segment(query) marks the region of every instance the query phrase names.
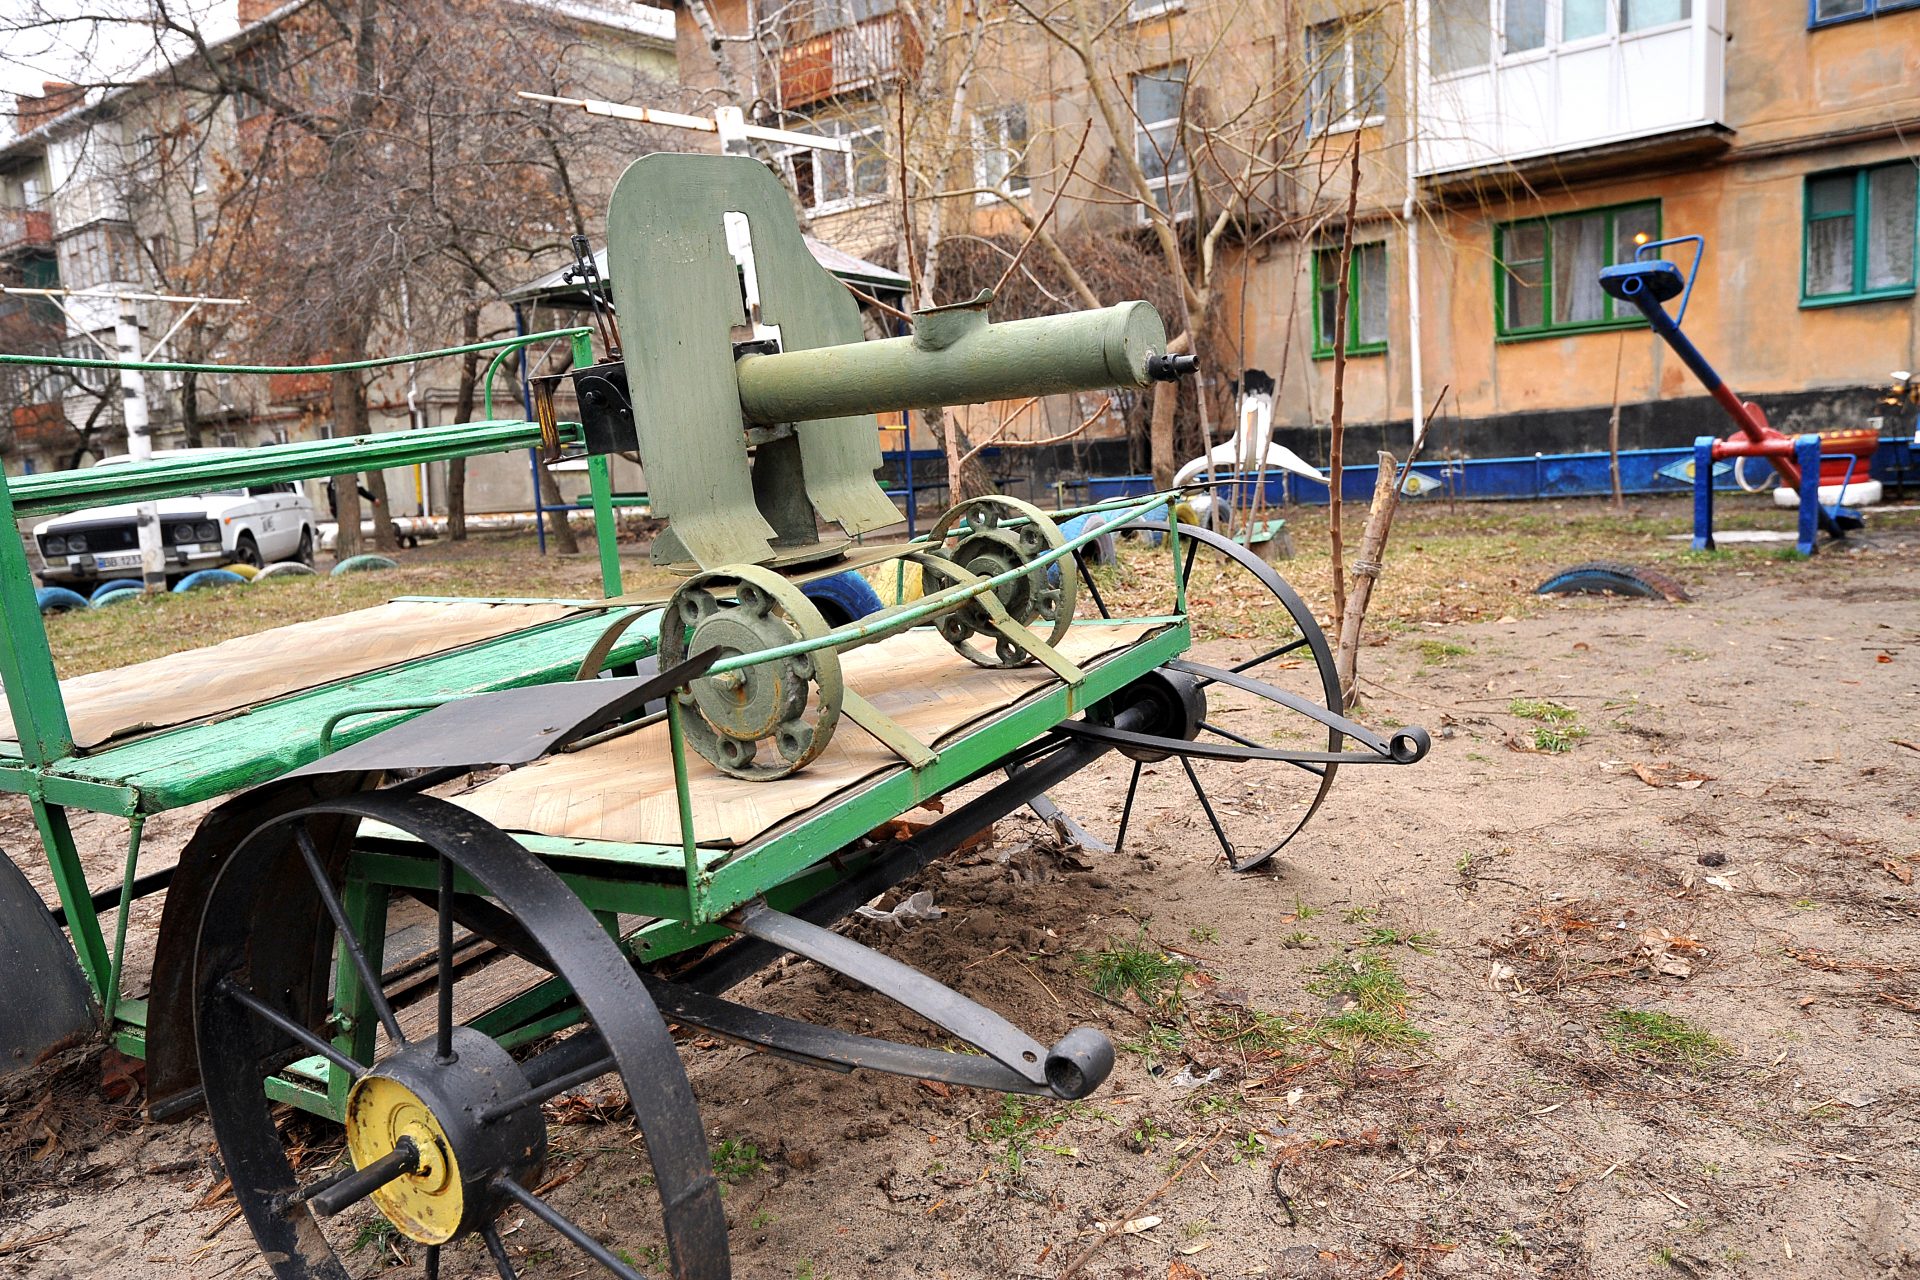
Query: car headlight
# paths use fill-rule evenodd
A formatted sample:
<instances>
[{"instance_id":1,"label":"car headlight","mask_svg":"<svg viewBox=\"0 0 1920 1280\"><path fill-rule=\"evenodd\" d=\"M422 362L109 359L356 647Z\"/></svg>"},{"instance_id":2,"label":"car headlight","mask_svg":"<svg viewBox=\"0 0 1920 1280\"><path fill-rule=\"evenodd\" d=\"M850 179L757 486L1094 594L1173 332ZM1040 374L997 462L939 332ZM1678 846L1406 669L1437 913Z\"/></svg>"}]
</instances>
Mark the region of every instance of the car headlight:
<instances>
[{"instance_id":1,"label":"car headlight","mask_svg":"<svg viewBox=\"0 0 1920 1280\"><path fill-rule=\"evenodd\" d=\"M196 526L194 531L199 541L204 542L217 542L219 538L219 532L217 526L210 522L202 522Z\"/></svg>"},{"instance_id":2,"label":"car headlight","mask_svg":"<svg viewBox=\"0 0 1920 1280\"><path fill-rule=\"evenodd\" d=\"M66 542L68 554L81 554L87 550L87 542L84 536L75 534L68 537Z\"/></svg>"},{"instance_id":3,"label":"car headlight","mask_svg":"<svg viewBox=\"0 0 1920 1280\"><path fill-rule=\"evenodd\" d=\"M67 544L65 538L58 536L53 536L45 539L43 545L43 555L50 557L59 557L67 554Z\"/></svg>"},{"instance_id":4,"label":"car headlight","mask_svg":"<svg viewBox=\"0 0 1920 1280\"><path fill-rule=\"evenodd\" d=\"M169 541L175 544L185 543L193 540L193 527L191 523L172 525L167 531Z\"/></svg>"}]
</instances>

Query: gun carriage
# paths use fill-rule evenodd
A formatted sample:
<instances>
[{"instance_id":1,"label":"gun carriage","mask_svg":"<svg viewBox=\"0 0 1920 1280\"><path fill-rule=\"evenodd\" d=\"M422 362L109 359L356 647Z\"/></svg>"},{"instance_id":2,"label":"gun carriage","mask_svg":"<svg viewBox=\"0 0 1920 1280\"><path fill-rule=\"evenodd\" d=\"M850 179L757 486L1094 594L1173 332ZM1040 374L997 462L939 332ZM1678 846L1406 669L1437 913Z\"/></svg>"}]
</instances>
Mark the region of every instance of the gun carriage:
<instances>
[{"instance_id":1,"label":"gun carriage","mask_svg":"<svg viewBox=\"0 0 1920 1280\"><path fill-rule=\"evenodd\" d=\"M242 457L15 479L2 500L14 517L82 506L112 486L122 500L539 444L589 454L606 597L592 601L414 599L101 676L58 683L17 540L0 540L0 598L12 638L3 672L13 731L0 755L0 786L29 797L79 968L34 895L0 895L7 947L82 999L122 1050L146 1055L155 1117L207 1110L245 1219L278 1277L344 1276L322 1224L367 1199L439 1270L441 1247L473 1235L513 1274L493 1220L517 1205L618 1277L634 1265L538 1195L548 1101L611 1074L624 1086L652 1162L671 1275L705 1280L730 1274L725 1213L673 1027L695 1029L802 1063L1071 1100L1094 1092L1114 1065L1113 1045L1087 1026L1046 1043L939 981L833 931L832 924L1025 804L1058 814L1046 794L1113 751L1133 762L1115 845L1123 841L1144 763L1177 758L1233 870L1257 869L1311 819L1343 764L1417 762L1429 744L1417 727L1381 737L1342 715L1327 642L1306 606L1273 570L1227 537L1171 519L1173 493L1051 514L999 494L958 503L921 539L874 545L866 537L899 519L878 485L877 411L1149 384L1185 372L1148 305L990 324L984 298L917 314L911 335L863 342L856 301L808 258L784 191L749 159L651 156L632 165L612 198L609 255L624 345L596 353L588 330L571 334L579 422L560 420L554 380L541 385L535 418L267 448ZM725 993L783 954L805 958L882 993L932 1026L926 1043L895 1042L748 1008ZM1162 535L1165 607L1115 617L1084 560L1096 529L1064 534L1059 518L1089 512ZM622 591L606 456L629 449L643 457L654 511L669 522L652 555L681 578L669 593ZM1274 766L1304 783L1282 838L1237 848L1200 779L1212 767ZM823 575L916 565L925 594L830 628L805 591ZM120 884L89 887L66 818L74 808L125 817L130 841ZM273 1111L282 1102L343 1122L349 1158L327 1173L295 1169ZM172 869L140 875L140 833L149 814L223 796ZM1208 605L1193 590L1204 571L1209 595L1256 598L1254 652L1194 654ZM150 989L123 993L127 911L141 894L166 892ZM894 818L965 786L940 818L909 836L882 835ZM115 910L112 946L95 913ZM269 662L291 642L311 656Z\"/></svg>"}]
</instances>

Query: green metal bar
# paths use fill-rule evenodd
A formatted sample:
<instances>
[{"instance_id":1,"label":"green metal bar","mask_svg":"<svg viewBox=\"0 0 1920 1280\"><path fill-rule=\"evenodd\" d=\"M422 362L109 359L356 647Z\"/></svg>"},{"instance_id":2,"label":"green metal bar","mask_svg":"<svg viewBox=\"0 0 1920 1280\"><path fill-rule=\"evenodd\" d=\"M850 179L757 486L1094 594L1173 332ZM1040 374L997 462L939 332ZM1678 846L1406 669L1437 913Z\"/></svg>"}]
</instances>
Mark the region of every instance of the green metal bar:
<instances>
[{"instance_id":1,"label":"green metal bar","mask_svg":"<svg viewBox=\"0 0 1920 1280\"><path fill-rule=\"evenodd\" d=\"M232 454L155 459L151 461L11 478L7 484L18 516L46 516L107 502L144 502L220 489L404 467L432 461L532 447L541 442L538 424L519 420L488 420L403 431L265 446ZM577 438L577 424L561 424L563 441ZM12 574L11 557L0 552L0 573ZM18 551L24 576L24 551Z\"/></svg>"},{"instance_id":2,"label":"green metal bar","mask_svg":"<svg viewBox=\"0 0 1920 1280\"><path fill-rule=\"evenodd\" d=\"M609 598L620 595L623 591L617 543L617 527L614 520L610 461L605 455L589 456L588 467L597 545L604 593ZM584 330L574 333L571 344L572 365L576 370L594 363L592 336Z\"/></svg>"},{"instance_id":3,"label":"green metal bar","mask_svg":"<svg viewBox=\"0 0 1920 1280\"><path fill-rule=\"evenodd\" d=\"M344 1053L364 1065L374 1061L378 1025L371 1000L340 938L335 941L335 983L333 1009L338 1030L332 1043ZM356 875L348 875L342 895L342 906L374 974L383 970L389 895L387 887ZM343 1072L328 1073L328 1101L344 1115L346 1095L353 1081Z\"/></svg>"},{"instance_id":4,"label":"green metal bar","mask_svg":"<svg viewBox=\"0 0 1920 1280\"><path fill-rule=\"evenodd\" d=\"M608 598L619 596L624 592L622 571L620 566L610 465L610 461L605 455L593 455L587 460L603 590Z\"/></svg>"},{"instance_id":5,"label":"green metal bar","mask_svg":"<svg viewBox=\"0 0 1920 1280\"><path fill-rule=\"evenodd\" d=\"M1051 564L1101 535L1106 530L1096 527L1065 541L1061 546L993 576L928 594L912 605L895 606L823 635L718 661L706 672L710 676L828 648L843 649L878 641L1027 574ZM1164 502L1170 506L1174 493L1156 494L1135 503L1118 523L1125 524Z\"/></svg>"},{"instance_id":6,"label":"green metal bar","mask_svg":"<svg viewBox=\"0 0 1920 1280\"><path fill-rule=\"evenodd\" d=\"M144 825L144 816L136 814L129 819L129 838L118 905L108 985L103 1002L103 1022L110 1028L113 1024L119 1002L127 930L133 898L133 890Z\"/></svg>"},{"instance_id":7,"label":"green metal bar","mask_svg":"<svg viewBox=\"0 0 1920 1280\"><path fill-rule=\"evenodd\" d=\"M145 361L123 361L106 359L13 354L0 354L0 365L27 365L51 367L226 374L258 374L269 375L327 373L380 368L499 348L512 349L538 341L592 333L590 329L574 327L390 357L377 357L358 361L310 365L224 365Z\"/></svg>"},{"instance_id":8,"label":"green metal bar","mask_svg":"<svg viewBox=\"0 0 1920 1280\"><path fill-rule=\"evenodd\" d=\"M83 866L64 810L32 796L30 804L43 849L48 858L78 958L97 999L105 1006L112 964L92 901Z\"/></svg>"},{"instance_id":9,"label":"green metal bar","mask_svg":"<svg viewBox=\"0 0 1920 1280\"><path fill-rule=\"evenodd\" d=\"M691 914L698 914L698 905L704 897L702 873L692 817L683 717L677 693L669 693L666 699L670 751L674 775L675 794L681 833L685 884Z\"/></svg>"},{"instance_id":10,"label":"green metal bar","mask_svg":"<svg viewBox=\"0 0 1920 1280\"><path fill-rule=\"evenodd\" d=\"M40 766L67 754L72 749L72 737L45 628L39 609L23 540L14 534L16 516L11 485L0 485L0 601L0 621L5 627L4 642L0 642L0 677L25 763Z\"/></svg>"},{"instance_id":11,"label":"green metal bar","mask_svg":"<svg viewBox=\"0 0 1920 1280\"><path fill-rule=\"evenodd\" d=\"M319 730L320 755L331 754L333 748L332 740L335 729L344 720L362 716L402 711L434 709L454 699L434 698L369 703L351 706L332 713L323 720Z\"/></svg>"}]
</instances>

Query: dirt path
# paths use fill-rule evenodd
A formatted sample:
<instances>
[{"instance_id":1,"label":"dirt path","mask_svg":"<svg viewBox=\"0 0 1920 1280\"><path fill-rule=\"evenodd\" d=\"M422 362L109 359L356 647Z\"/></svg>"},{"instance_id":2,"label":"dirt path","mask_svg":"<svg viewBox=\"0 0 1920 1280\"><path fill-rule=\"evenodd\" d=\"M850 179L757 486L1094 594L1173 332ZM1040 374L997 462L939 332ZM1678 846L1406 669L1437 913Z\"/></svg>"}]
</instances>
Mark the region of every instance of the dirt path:
<instances>
[{"instance_id":1,"label":"dirt path","mask_svg":"<svg viewBox=\"0 0 1920 1280\"><path fill-rule=\"evenodd\" d=\"M1018 1018L1044 1040L1087 1022L1126 1046L1109 1084L1083 1105L1027 1103L867 1075L831 1076L704 1041L687 1054L711 1137L729 1176L736 1274L745 1277L1008 1277L1819 1276L1920 1276L1920 792L1920 704L1920 550L1910 538L1784 571L1702 567L1692 606L1578 600L1521 619L1408 629L1365 654L1368 721L1427 724L1437 741L1421 766L1344 775L1318 820L1264 875L1228 874L1175 766L1149 770L1125 853L1080 864L1053 854L1037 826L1002 824L995 844L923 877L947 915L906 928L862 922L855 932ZM205 1121L160 1128L101 1098L99 1060L78 1055L56 1088L14 1089L0 1111L0 1274L211 1276L266 1274L211 1170ZM618 1110L567 1103L554 1130L555 1201L644 1263L658 1255L644 1156ZM794 964L741 991L751 1003L879 1034L910 1033L888 1004ZM1057 794L1093 827L1109 831L1127 775L1111 761ZM507 1237L524 1276L582 1274L544 1230L529 1223ZM1293 797L1231 779L1225 820L1240 832L1272 824ZM1164 982L1103 998L1090 988L1101 960ZM349 1271L376 1275L393 1256L367 1231ZM444 1275L491 1275L479 1250L459 1248ZM1102 1240L1095 1223L1158 1223Z\"/></svg>"}]
</instances>

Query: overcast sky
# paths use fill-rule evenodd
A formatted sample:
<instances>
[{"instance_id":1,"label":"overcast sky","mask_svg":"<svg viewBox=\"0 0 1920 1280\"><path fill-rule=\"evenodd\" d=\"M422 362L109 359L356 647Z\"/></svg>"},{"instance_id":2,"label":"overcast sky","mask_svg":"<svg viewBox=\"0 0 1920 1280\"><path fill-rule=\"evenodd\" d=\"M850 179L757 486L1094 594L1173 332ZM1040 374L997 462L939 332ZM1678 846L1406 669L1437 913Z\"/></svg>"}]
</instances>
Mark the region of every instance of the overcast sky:
<instances>
[{"instance_id":1,"label":"overcast sky","mask_svg":"<svg viewBox=\"0 0 1920 1280\"><path fill-rule=\"evenodd\" d=\"M0 94L39 93L45 80L93 80L125 78L152 55L152 36L147 29L129 21L100 21L103 16L129 20L152 10L147 0L0 0ZM173 15L193 17L210 37L217 38L234 29L235 0L166 0Z\"/></svg>"}]
</instances>

